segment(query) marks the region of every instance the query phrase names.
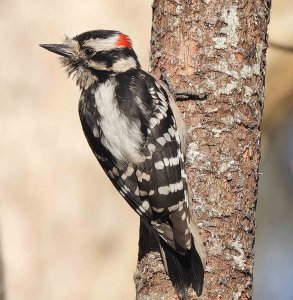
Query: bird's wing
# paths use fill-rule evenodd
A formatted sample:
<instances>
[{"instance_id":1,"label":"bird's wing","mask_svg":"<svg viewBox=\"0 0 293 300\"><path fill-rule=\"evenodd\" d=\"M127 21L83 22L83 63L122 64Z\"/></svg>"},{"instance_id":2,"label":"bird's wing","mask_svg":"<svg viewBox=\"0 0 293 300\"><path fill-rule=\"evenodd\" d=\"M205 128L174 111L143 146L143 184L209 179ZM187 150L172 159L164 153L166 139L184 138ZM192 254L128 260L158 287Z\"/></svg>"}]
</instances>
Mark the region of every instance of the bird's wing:
<instances>
[{"instance_id":1,"label":"bird's wing","mask_svg":"<svg viewBox=\"0 0 293 300\"><path fill-rule=\"evenodd\" d=\"M150 127L148 139L148 148L154 148L150 158L138 166L142 174L149 174L149 180L138 180L139 190L149 193L143 199L148 200L153 214L152 224L164 239L169 244L178 252L184 253L191 245L191 236L189 228L190 214L189 216L187 186L184 165L184 157L182 152L181 137L178 132L177 119L175 120L170 97L159 82L153 78L149 78L147 83L151 96L156 104L154 114L150 120Z\"/></svg>"},{"instance_id":2,"label":"bird's wing","mask_svg":"<svg viewBox=\"0 0 293 300\"><path fill-rule=\"evenodd\" d=\"M160 84L153 77L148 77L146 83L151 96L155 105L155 109L150 119L150 125L147 133L146 152L144 161L136 165L130 164L122 170L114 165L114 172L110 173L110 177L124 198L134 207L138 214L142 215L168 244L177 251L183 253L191 247L191 236L189 228L190 215L189 214L186 178L184 168L184 158L181 149L181 142L176 123L170 103L168 95Z\"/></svg>"}]
</instances>

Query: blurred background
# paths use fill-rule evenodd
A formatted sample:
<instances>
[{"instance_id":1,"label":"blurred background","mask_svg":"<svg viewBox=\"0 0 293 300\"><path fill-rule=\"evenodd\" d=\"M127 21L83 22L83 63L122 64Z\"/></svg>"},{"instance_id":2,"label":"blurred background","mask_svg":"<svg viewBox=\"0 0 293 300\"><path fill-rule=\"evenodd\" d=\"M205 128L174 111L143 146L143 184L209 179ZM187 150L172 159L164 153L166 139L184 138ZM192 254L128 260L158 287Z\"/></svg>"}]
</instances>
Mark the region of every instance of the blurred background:
<instances>
[{"instance_id":1,"label":"blurred background","mask_svg":"<svg viewBox=\"0 0 293 300\"><path fill-rule=\"evenodd\" d=\"M0 125L1 129L0 182L1 234L7 296L8 300L75 300L94 299L125 300L134 299L135 295L132 277L137 259L138 218L129 208L102 173L83 136L77 111L77 105L80 92L71 79L67 79L55 56L38 47L39 43L60 42L64 34L73 35L92 29L116 29L129 34L144 69L148 69L149 44L151 29L151 0L95 0L74 1L1 0L0 5L0 41L1 45L0 68ZM292 116L293 80L293 52L272 47L268 52L268 63L263 133L263 144L259 199L257 211L257 225L254 300L272 299L293 300L293 120ZM278 4L273 3L270 28L270 40L280 45L293 47L293 2L288 0L278 0Z\"/></svg>"}]
</instances>

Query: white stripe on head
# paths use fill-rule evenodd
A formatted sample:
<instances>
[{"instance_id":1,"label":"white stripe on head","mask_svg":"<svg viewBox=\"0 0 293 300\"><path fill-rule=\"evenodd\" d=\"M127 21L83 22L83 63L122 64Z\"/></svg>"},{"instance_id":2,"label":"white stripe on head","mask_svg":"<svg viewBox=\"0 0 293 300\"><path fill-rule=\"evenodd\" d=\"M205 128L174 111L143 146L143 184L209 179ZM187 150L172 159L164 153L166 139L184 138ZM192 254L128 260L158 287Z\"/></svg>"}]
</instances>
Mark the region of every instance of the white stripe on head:
<instances>
[{"instance_id":1,"label":"white stripe on head","mask_svg":"<svg viewBox=\"0 0 293 300\"><path fill-rule=\"evenodd\" d=\"M107 71L108 69L108 68L105 62L99 62L91 60L89 62L89 66L94 69L96 70L100 70Z\"/></svg>"},{"instance_id":2,"label":"white stripe on head","mask_svg":"<svg viewBox=\"0 0 293 300\"><path fill-rule=\"evenodd\" d=\"M98 38L94 39L92 38L84 42L83 46L86 47L92 48L94 50L98 52L101 51L107 51L112 50L117 48L117 46L116 44L119 38L119 35L115 35L105 39Z\"/></svg>"},{"instance_id":3,"label":"white stripe on head","mask_svg":"<svg viewBox=\"0 0 293 300\"><path fill-rule=\"evenodd\" d=\"M115 72L117 73L126 72L126 71L131 69L135 69L137 66L135 59L131 57L126 57L128 58L122 58L118 60L114 63L110 69Z\"/></svg>"}]
</instances>

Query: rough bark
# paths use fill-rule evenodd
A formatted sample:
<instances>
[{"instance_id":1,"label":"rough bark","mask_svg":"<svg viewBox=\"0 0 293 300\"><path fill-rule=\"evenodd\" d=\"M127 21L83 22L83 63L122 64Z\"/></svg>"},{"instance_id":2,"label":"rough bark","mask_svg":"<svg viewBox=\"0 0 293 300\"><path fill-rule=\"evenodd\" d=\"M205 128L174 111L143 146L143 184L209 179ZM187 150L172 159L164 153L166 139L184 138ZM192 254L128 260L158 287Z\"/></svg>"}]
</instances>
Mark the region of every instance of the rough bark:
<instances>
[{"instance_id":1,"label":"rough bark","mask_svg":"<svg viewBox=\"0 0 293 300\"><path fill-rule=\"evenodd\" d=\"M204 101L196 101L190 100L179 103L187 124L190 137L188 154L187 171L192 199L192 208L197 216L197 222L206 241L207 249L207 264L204 289L201 299L251 299L252 290L255 226L255 211L257 199L258 168L260 157L260 129L264 100L265 58L267 43L267 27L269 20L270 0L220 0L216 1L204 0L155 0L153 6L153 22L151 46L151 71L159 78L161 68L165 69L175 89L190 90L196 93L206 93L209 97ZM143 225L140 232L139 257L135 280L137 292L137 299L178 299L170 282L165 274L156 246L149 237ZM189 299L198 299L192 292Z\"/></svg>"}]
</instances>

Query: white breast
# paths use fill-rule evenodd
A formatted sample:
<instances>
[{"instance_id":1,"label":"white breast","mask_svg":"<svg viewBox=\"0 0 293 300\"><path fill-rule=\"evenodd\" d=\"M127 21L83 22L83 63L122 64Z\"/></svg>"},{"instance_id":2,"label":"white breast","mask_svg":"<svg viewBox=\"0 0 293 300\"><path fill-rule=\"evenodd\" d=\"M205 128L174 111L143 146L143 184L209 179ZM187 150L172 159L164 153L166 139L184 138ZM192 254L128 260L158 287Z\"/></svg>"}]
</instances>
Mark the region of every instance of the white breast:
<instances>
[{"instance_id":1,"label":"white breast","mask_svg":"<svg viewBox=\"0 0 293 300\"><path fill-rule=\"evenodd\" d=\"M135 121L130 121L121 110L119 110L115 93L115 89L117 85L115 78L111 78L99 86L95 93L95 100L97 109L101 117L100 120L97 120L97 124L101 129L102 134L101 139L102 144L107 148L118 161L123 162L129 162L138 163L144 160L140 152L140 148L142 143L142 137L139 120Z\"/></svg>"}]
</instances>

